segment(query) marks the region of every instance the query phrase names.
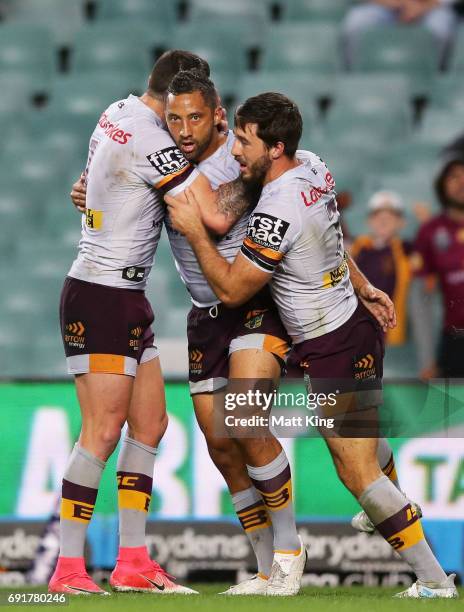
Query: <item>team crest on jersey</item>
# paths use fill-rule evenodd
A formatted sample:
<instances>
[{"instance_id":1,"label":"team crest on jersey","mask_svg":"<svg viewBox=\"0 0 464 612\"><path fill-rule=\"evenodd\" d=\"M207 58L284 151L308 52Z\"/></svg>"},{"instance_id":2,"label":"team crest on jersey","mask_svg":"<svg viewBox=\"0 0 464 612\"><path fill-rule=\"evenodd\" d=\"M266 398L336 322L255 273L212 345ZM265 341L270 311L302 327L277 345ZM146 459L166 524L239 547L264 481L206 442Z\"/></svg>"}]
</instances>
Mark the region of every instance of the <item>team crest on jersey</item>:
<instances>
[{"instance_id":1,"label":"team crest on jersey","mask_svg":"<svg viewBox=\"0 0 464 612\"><path fill-rule=\"evenodd\" d=\"M152 166L156 168L159 173L164 176L175 174L187 167L188 167L189 163L178 148L174 146L172 146L153 153L147 156L147 159Z\"/></svg>"},{"instance_id":2,"label":"team crest on jersey","mask_svg":"<svg viewBox=\"0 0 464 612\"><path fill-rule=\"evenodd\" d=\"M123 269L122 274L122 278L134 282L140 282L144 280L146 271L145 268L132 266Z\"/></svg>"},{"instance_id":3,"label":"team crest on jersey","mask_svg":"<svg viewBox=\"0 0 464 612\"><path fill-rule=\"evenodd\" d=\"M265 213L255 213L250 216L247 229L247 236L256 244L265 248L269 248L277 252L289 227L289 223L281 219Z\"/></svg>"},{"instance_id":4,"label":"team crest on jersey","mask_svg":"<svg viewBox=\"0 0 464 612\"><path fill-rule=\"evenodd\" d=\"M268 311L266 309L262 310L252 310L247 313L247 322L243 325L251 330L261 327L264 317L264 313Z\"/></svg>"}]
</instances>

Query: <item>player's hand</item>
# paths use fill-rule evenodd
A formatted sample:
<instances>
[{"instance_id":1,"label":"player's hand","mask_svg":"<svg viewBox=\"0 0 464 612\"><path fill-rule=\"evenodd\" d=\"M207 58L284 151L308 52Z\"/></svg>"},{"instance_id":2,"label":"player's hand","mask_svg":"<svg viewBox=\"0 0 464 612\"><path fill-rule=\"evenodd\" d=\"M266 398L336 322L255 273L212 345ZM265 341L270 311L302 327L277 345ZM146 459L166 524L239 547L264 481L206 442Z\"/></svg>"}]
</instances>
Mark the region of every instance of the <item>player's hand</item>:
<instances>
[{"instance_id":1,"label":"player's hand","mask_svg":"<svg viewBox=\"0 0 464 612\"><path fill-rule=\"evenodd\" d=\"M369 283L365 283L359 290L358 297L364 305L376 319L382 328L384 332L396 326L396 312L392 301L389 296Z\"/></svg>"},{"instance_id":2,"label":"player's hand","mask_svg":"<svg viewBox=\"0 0 464 612\"><path fill-rule=\"evenodd\" d=\"M185 202L167 195L165 196L165 200L168 205L169 214L173 227L187 237L188 239L193 236L205 232L205 229L201 219L201 214L199 204L191 190L188 188L184 191L185 197Z\"/></svg>"},{"instance_id":3,"label":"player's hand","mask_svg":"<svg viewBox=\"0 0 464 612\"><path fill-rule=\"evenodd\" d=\"M70 194L71 199L74 205L81 213L85 213L86 203L86 188L83 175L81 175L79 179L73 185Z\"/></svg>"}]
</instances>

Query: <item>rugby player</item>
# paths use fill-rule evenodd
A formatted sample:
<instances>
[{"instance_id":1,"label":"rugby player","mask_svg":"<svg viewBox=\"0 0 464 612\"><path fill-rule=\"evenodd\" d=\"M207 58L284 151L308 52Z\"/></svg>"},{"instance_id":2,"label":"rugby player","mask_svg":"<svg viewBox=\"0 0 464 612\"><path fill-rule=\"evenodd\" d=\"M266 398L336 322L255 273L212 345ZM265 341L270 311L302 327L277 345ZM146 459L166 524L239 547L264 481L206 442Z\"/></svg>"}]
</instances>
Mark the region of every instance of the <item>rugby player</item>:
<instances>
[{"instance_id":1,"label":"rugby player","mask_svg":"<svg viewBox=\"0 0 464 612\"><path fill-rule=\"evenodd\" d=\"M123 425L128 422L128 436L123 440L117 466L120 543L117 564L109 581L113 589L121 591L149 591L153 593L196 593L190 589L175 584L157 564L151 561L145 543L145 524L151 496L153 471L156 449L167 425L163 384L158 355L151 326L154 316L144 290L161 232L165 211L163 195L182 196L186 187L192 187L203 202L203 219L211 230L223 233L230 227L230 219L217 211L216 199L206 178L185 159L164 127L165 92L172 78L181 69L196 68L210 74L207 62L188 52L175 50L166 53L157 61L151 73L146 93L140 98L132 95L111 105L102 115L91 137L85 176L87 199L79 252L64 283L60 307L61 328L69 373L74 374L82 418L82 429L64 474L60 518L60 555L49 585L49 591L73 594L108 594L94 583L86 572L83 553L87 528L92 515L105 462L117 446Z\"/></svg>"},{"instance_id":2,"label":"rugby player","mask_svg":"<svg viewBox=\"0 0 464 612\"><path fill-rule=\"evenodd\" d=\"M346 262L333 182L326 166L318 156L309 152L295 156L302 131L302 120L297 106L282 94L266 93L249 99L238 108L235 117L235 141L232 151L239 163L242 179L263 185L261 197L249 220L247 233L240 252L232 264L221 256L201 221L200 207L194 195L187 190L188 204L166 196L172 223L190 242L205 275L218 298L229 307L237 307L269 283L281 317L294 344L294 349L311 382L312 392L339 392L338 407L363 424L377 421L377 408L381 402L381 382L383 363L383 338L379 325L355 295ZM452 575L447 577L437 561L424 537L419 517L405 497L381 471L376 455L378 440L372 436L372 427L367 430L371 437L346 437L342 429L332 432L326 428L321 428L340 478L356 498L378 531L417 574L417 580L409 589L397 595L401 597L458 597ZM306 194L315 188L320 197L312 201Z\"/></svg>"},{"instance_id":3,"label":"rugby player","mask_svg":"<svg viewBox=\"0 0 464 612\"><path fill-rule=\"evenodd\" d=\"M213 393L225 385L227 378L266 378L277 381L280 373L279 369L286 352L288 339L275 310L275 306L270 296L261 294L258 300L233 311L220 304L203 275L193 252L185 238L174 230L168 216L165 221L171 246L182 278L191 295L193 305L188 321L189 352L191 356L190 385L197 418L206 438L211 457L224 477L232 496L232 500L242 525L248 536L258 561L258 574L251 579L228 589L227 594L264 594L268 589L268 578L274 555L274 537L277 551L284 546L288 549L288 529L296 536L296 531L291 500L285 509L289 516L277 521L274 535L271 520L273 513L268 513L262 497L251 481L246 468L247 461L253 465L267 464L281 456L280 461L287 461L279 443L272 436L269 440L251 439L248 446L253 452L250 460L232 439L214 436ZM194 72L179 72L170 85L165 118L172 136L186 158L198 164L198 168L207 176L213 187L236 178L239 173L239 165L231 154L233 134L220 134L217 128L221 113L214 86L208 78ZM239 250L245 235L250 206L240 181L230 184L229 201L222 204L222 212L238 216L248 208L230 233L217 243L219 251L232 261ZM77 182L73 190L73 202L85 206L85 191ZM375 305L379 295L372 288L370 306ZM300 557L298 572L293 572L293 578L301 573L305 560ZM279 344L276 340L283 342L280 354L274 351ZM367 287L367 280L359 275L362 286ZM292 492L289 486L284 496Z\"/></svg>"}]
</instances>

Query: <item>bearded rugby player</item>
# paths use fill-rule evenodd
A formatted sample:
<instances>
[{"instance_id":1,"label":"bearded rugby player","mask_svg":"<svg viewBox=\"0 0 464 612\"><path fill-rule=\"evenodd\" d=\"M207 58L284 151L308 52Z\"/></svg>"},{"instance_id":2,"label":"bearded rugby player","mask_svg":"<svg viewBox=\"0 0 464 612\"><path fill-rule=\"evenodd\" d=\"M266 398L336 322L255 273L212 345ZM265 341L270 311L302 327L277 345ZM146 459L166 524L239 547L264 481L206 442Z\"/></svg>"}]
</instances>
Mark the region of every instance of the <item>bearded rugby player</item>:
<instances>
[{"instance_id":1,"label":"bearded rugby player","mask_svg":"<svg viewBox=\"0 0 464 612\"><path fill-rule=\"evenodd\" d=\"M310 379L313 392L339 392L338 407L353 416L360 416L359 423L376 422L378 408L382 400L383 338L380 327L354 293L345 256L333 180L324 162L315 153L296 151L302 132L302 120L298 107L282 94L266 93L250 98L238 108L235 117L235 141L232 151L239 163L242 179L264 186L260 199L249 220L247 232L240 252L232 264L222 257L201 221L200 207L194 195L187 191L188 205L166 196L172 223L189 240L205 275L218 298L229 307L238 307L269 283L282 320L294 344L294 349ZM378 437L346 437L340 429L334 432L321 429L340 478L356 498L378 531L417 575L417 582L397 596L409 598L457 598L453 575L447 577L425 539L419 517L411 504L381 470L377 458ZM310 202L306 194L314 188L320 197Z\"/></svg>"}]
</instances>

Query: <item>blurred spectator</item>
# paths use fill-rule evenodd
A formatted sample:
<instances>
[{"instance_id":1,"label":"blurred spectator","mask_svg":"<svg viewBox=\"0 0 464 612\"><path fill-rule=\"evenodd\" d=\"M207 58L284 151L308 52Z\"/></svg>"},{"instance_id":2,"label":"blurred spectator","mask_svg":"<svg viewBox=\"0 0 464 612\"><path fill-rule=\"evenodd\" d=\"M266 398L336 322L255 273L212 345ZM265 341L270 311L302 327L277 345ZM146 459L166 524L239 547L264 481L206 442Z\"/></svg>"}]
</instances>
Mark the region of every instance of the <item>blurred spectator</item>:
<instances>
[{"instance_id":1,"label":"blurred spectator","mask_svg":"<svg viewBox=\"0 0 464 612\"><path fill-rule=\"evenodd\" d=\"M388 344L397 345L405 342L407 317L406 308L411 272L409 262L410 245L402 240L399 235L405 224L403 202L398 194L388 191L381 191L374 194L368 204L369 215L368 222L370 233L355 239L351 248L351 255L361 270L373 285L387 293L394 302L397 313L397 327L388 331L386 339Z\"/></svg>"},{"instance_id":2,"label":"blurred spectator","mask_svg":"<svg viewBox=\"0 0 464 612\"><path fill-rule=\"evenodd\" d=\"M420 280L415 283L414 298L411 303L413 310L412 318L421 369L421 378L429 378L439 375L446 377L464 377L464 149L448 149L442 158L440 170L435 185L438 198L443 208L441 213L433 217L420 228L415 244L412 258L413 268ZM430 294L436 284L434 278L438 280L443 299L444 317L437 359L434 356L434 342Z\"/></svg>"},{"instance_id":3,"label":"blurred spectator","mask_svg":"<svg viewBox=\"0 0 464 612\"><path fill-rule=\"evenodd\" d=\"M342 28L343 47L345 64L347 68L351 67L355 48L360 33L370 28L386 25L407 24L419 24L430 30L436 38L439 45L441 65L445 63L447 54L457 26L457 16L452 6L455 0L370 0L350 9L345 18Z\"/></svg>"}]
</instances>

